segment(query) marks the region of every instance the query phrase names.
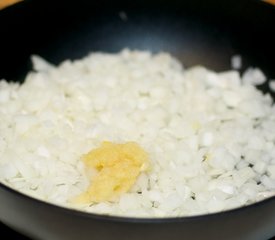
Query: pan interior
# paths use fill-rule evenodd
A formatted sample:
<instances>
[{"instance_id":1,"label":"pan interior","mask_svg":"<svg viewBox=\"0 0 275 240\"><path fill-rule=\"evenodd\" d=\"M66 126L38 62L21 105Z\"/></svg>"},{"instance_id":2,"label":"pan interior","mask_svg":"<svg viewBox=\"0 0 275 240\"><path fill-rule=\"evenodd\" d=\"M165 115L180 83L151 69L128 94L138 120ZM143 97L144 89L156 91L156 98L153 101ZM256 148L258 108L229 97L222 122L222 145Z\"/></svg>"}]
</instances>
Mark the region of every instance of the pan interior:
<instances>
[{"instance_id":1,"label":"pan interior","mask_svg":"<svg viewBox=\"0 0 275 240\"><path fill-rule=\"evenodd\" d=\"M181 60L186 67L200 64L217 71L230 69L230 58L235 54L242 54L244 66L258 66L271 78L275 78L275 69L272 65L274 55L275 29L272 25L275 19L274 9L257 1L231 1L227 3L213 0L202 3L198 1L157 1L134 1L130 3L118 1L113 2L105 0L100 2L79 0L77 4L73 1L60 1L53 3L49 1L27 1L5 10L0 13L0 21L8 24L2 24L0 44L1 57L0 62L0 78L17 80L22 78L30 68L29 55L37 54L56 64L68 58L73 59L80 58L93 51L116 52L124 48L144 50L149 50L154 52L167 51Z\"/></svg>"}]
</instances>

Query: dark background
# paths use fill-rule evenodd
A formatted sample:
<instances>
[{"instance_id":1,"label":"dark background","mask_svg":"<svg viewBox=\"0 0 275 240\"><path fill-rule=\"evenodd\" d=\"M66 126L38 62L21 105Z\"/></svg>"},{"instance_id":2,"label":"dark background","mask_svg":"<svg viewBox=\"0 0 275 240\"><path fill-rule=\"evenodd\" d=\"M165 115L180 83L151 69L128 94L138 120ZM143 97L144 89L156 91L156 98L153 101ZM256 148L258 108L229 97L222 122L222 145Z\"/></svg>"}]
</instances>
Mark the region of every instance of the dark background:
<instances>
[{"instance_id":1,"label":"dark background","mask_svg":"<svg viewBox=\"0 0 275 240\"><path fill-rule=\"evenodd\" d=\"M0 225L0 235L3 236L3 239L10 240L29 240L29 238L25 237L9 228L3 224L1 222Z\"/></svg>"}]
</instances>

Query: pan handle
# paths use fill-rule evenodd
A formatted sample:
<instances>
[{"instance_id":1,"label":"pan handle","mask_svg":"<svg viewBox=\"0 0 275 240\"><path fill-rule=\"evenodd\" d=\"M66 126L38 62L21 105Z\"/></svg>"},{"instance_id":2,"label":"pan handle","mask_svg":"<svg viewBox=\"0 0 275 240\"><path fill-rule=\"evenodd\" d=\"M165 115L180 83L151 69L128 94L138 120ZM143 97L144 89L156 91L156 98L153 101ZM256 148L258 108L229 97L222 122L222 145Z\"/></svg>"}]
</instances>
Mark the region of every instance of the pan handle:
<instances>
[{"instance_id":1,"label":"pan handle","mask_svg":"<svg viewBox=\"0 0 275 240\"><path fill-rule=\"evenodd\" d=\"M1 10L9 6L19 2L23 0L0 0L0 10Z\"/></svg>"}]
</instances>

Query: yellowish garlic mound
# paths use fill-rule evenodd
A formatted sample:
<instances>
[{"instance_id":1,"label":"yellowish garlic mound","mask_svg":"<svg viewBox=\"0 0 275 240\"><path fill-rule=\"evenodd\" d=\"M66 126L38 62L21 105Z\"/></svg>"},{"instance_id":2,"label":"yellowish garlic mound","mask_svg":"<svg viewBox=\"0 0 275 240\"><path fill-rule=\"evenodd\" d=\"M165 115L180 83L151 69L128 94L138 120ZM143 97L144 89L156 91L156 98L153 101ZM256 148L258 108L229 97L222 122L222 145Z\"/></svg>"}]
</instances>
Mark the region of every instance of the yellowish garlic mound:
<instances>
[{"instance_id":1,"label":"yellowish garlic mound","mask_svg":"<svg viewBox=\"0 0 275 240\"><path fill-rule=\"evenodd\" d=\"M118 144L106 141L101 144L101 146L91 151L82 157L87 170L94 169L97 171L97 175L91 179L91 183L87 191L76 198L76 203L86 203L108 201L114 201L122 194L127 192L134 184L141 172L149 169L149 162L148 155L136 142L129 142L122 144Z\"/></svg>"}]
</instances>

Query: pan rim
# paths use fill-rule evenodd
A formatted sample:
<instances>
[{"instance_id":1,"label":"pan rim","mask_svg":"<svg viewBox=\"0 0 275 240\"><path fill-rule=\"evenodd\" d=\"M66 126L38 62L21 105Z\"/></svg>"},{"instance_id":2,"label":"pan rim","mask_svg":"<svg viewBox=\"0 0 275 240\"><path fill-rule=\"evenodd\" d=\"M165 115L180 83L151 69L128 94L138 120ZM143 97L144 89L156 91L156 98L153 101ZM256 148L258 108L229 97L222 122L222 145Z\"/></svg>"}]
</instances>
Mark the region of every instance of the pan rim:
<instances>
[{"instance_id":1,"label":"pan rim","mask_svg":"<svg viewBox=\"0 0 275 240\"><path fill-rule=\"evenodd\" d=\"M102 214L87 212L80 210L59 205L36 198L35 198L10 187L0 182L0 189L2 189L18 196L19 197L23 198L28 201L32 201L39 205L49 207L61 212L83 218L104 221L122 223L146 224L177 223L196 221L205 219L222 217L226 215L230 215L235 214L265 205L266 204L273 201L275 202L275 195L256 202L251 204L213 213L201 214L188 216L168 217L140 217L124 216L114 215Z\"/></svg>"}]
</instances>

